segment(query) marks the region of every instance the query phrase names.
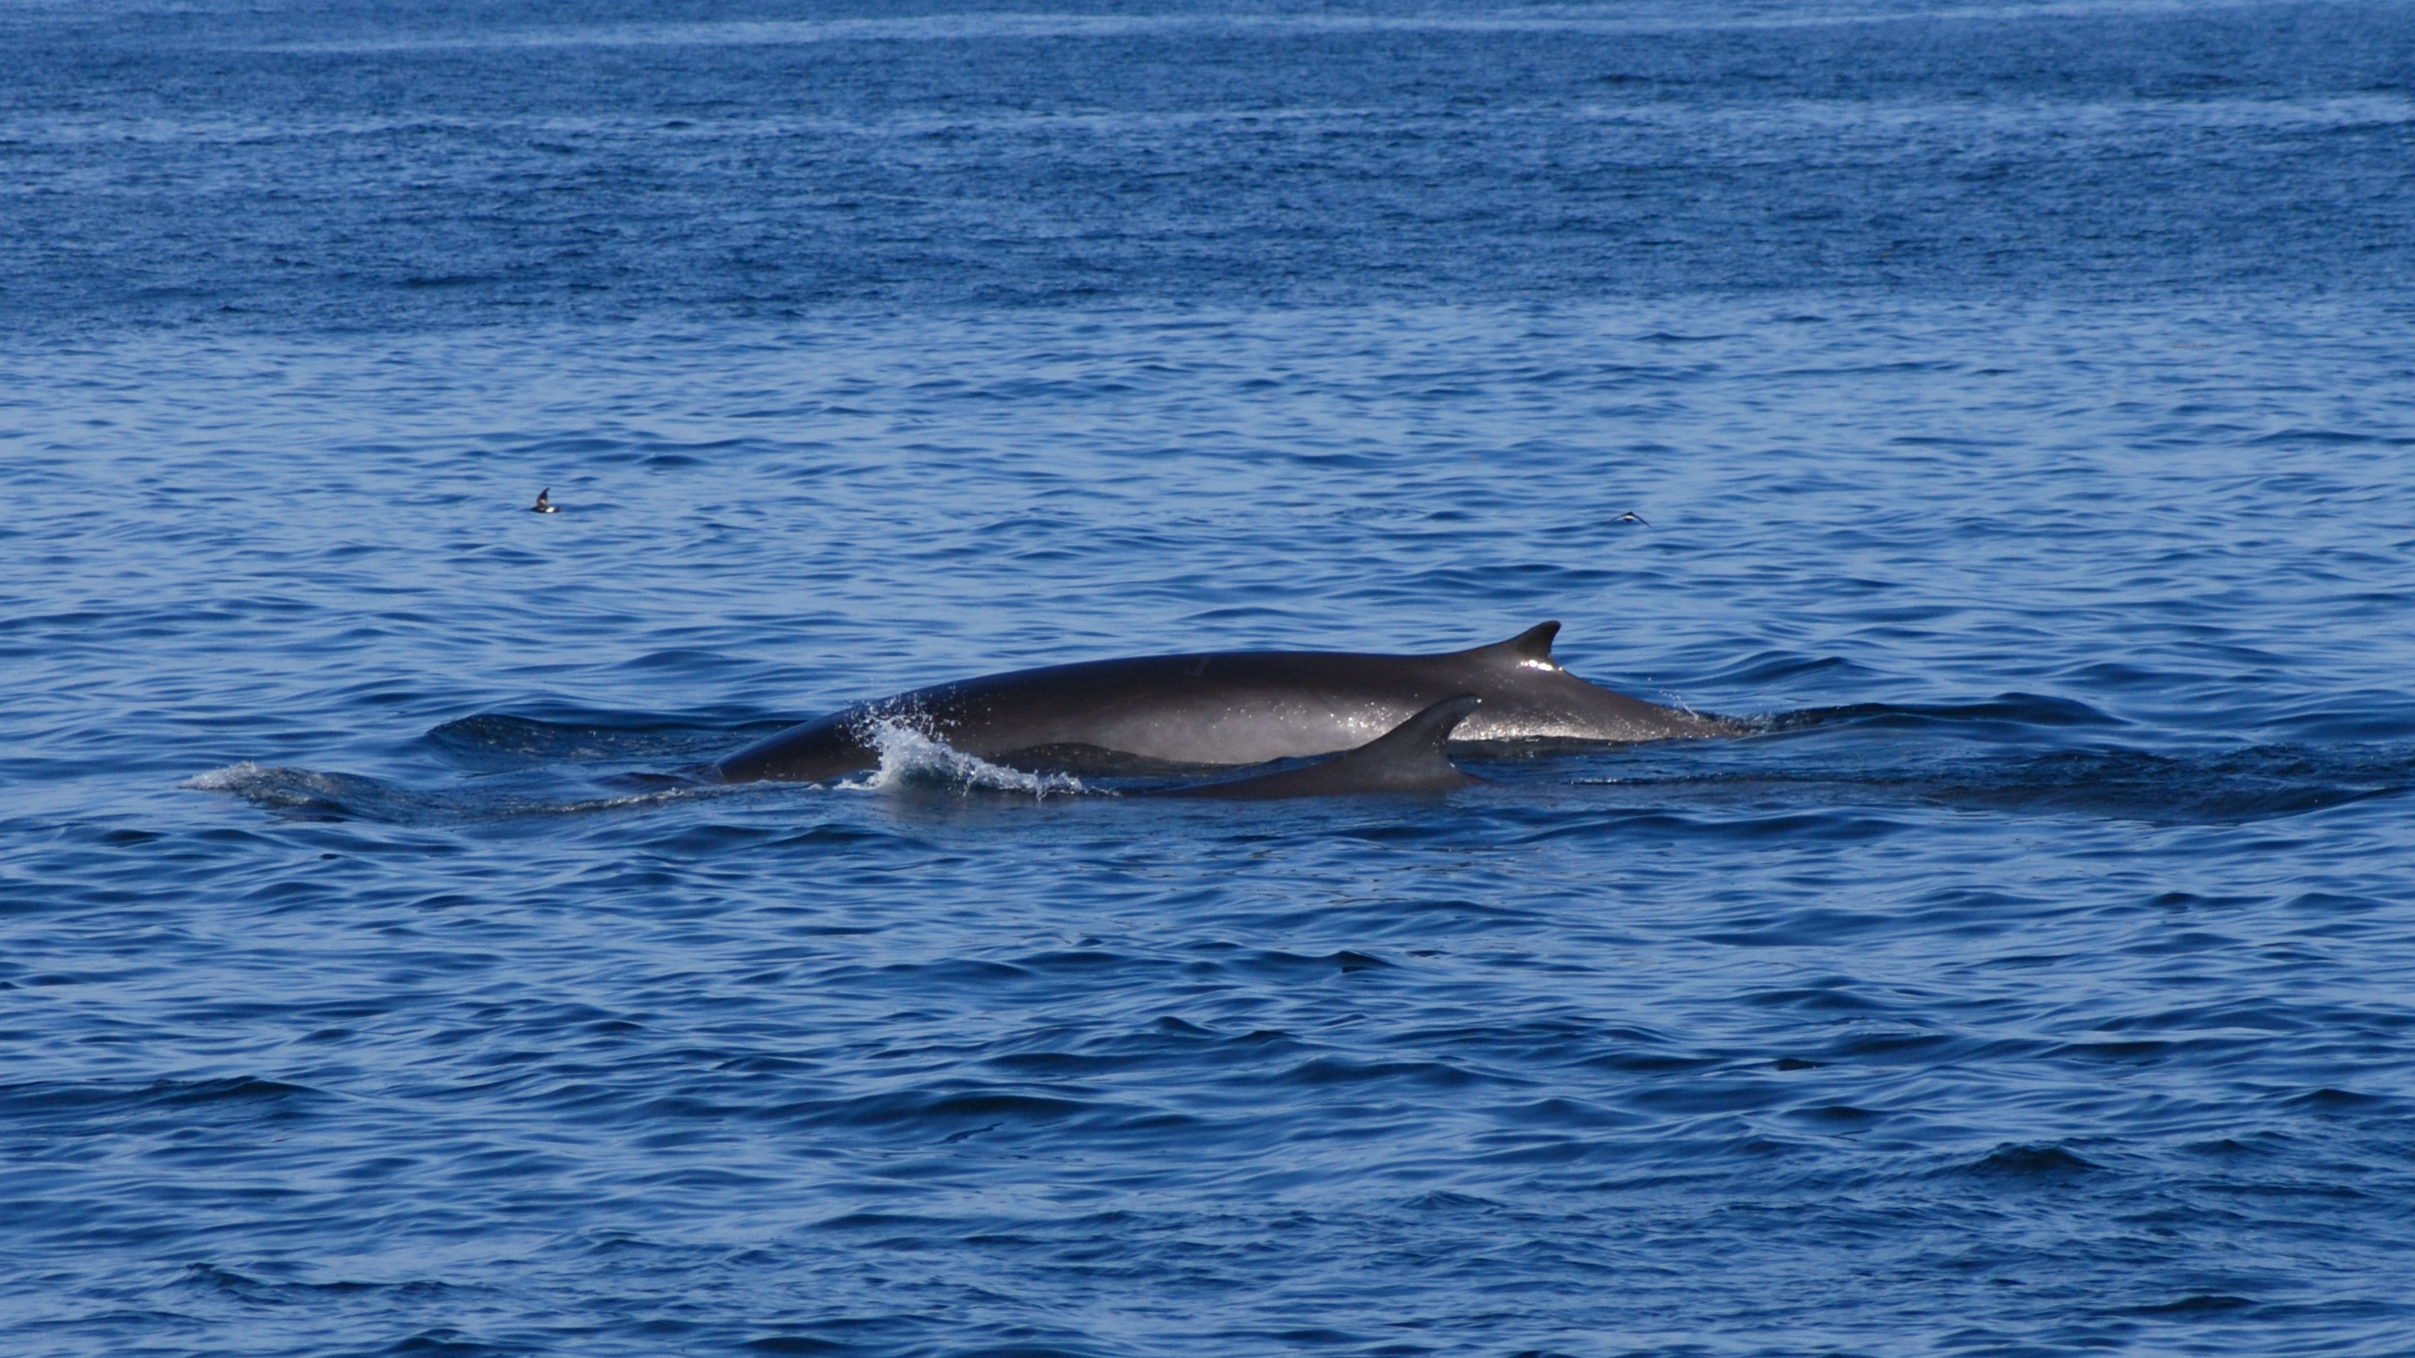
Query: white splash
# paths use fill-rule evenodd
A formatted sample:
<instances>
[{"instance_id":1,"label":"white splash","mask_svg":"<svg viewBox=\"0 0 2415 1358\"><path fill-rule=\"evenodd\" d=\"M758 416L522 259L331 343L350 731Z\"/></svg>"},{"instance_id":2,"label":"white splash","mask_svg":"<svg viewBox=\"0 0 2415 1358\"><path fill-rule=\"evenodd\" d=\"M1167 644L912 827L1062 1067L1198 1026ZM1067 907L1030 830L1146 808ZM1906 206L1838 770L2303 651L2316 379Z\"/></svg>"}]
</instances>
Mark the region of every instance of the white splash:
<instances>
[{"instance_id":1,"label":"white splash","mask_svg":"<svg viewBox=\"0 0 2415 1358\"><path fill-rule=\"evenodd\" d=\"M232 765L194 775L177 785L181 788L191 790L237 792L258 781L264 770L253 761L245 760Z\"/></svg>"},{"instance_id":2,"label":"white splash","mask_svg":"<svg viewBox=\"0 0 2415 1358\"><path fill-rule=\"evenodd\" d=\"M321 773L312 770L283 766L262 766L247 760L194 775L177 785L183 789L229 793L266 804L298 805L324 800L336 800L382 786L373 781L349 775Z\"/></svg>"},{"instance_id":3,"label":"white splash","mask_svg":"<svg viewBox=\"0 0 2415 1358\"><path fill-rule=\"evenodd\" d=\"M860 733L880 754L880 766L863 781L841 785L878 792L950 783L963 792L978 789L1015 792L1041 799L1054 794L1074 795L1088 791L1080 780L1068 774L1038 774L997 765L952 747L923 728L899 717L883 716L872 719Z\"/></svg>"}]
</instances>

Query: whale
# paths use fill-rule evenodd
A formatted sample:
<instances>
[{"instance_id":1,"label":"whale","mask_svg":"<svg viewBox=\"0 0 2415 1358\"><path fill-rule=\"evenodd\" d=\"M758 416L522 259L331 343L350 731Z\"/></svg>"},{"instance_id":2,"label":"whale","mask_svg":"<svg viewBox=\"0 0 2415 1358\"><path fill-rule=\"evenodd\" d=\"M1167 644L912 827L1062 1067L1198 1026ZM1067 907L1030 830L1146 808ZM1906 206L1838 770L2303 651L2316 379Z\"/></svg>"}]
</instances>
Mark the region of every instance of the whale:
<instances>
[{"instance_id":1,"label":"whale","mask_svg":"<svg viewBox=\"0 0 2415 1358\"><path fill-rule=\"evenodd\" d=\"M878 767L881 727L906 726L972 756L1011 767L1127 771L1155 766L1234 767L1336 754L1368 746L1438 706L1465 697L1476 701L1450 719L1442 738L1478 742L1577 742L1611 744L1735 734L1734 722L1646 702L1588 682L1564 670L1551 656L1560 623L1548 620L1504 641L1440 654L1375 654L1308 651L1233 651L1084 661L957 680L856 704L771 734L721 758L704 771L711 780L822 782Z\"/></svg>"}]
</instances>

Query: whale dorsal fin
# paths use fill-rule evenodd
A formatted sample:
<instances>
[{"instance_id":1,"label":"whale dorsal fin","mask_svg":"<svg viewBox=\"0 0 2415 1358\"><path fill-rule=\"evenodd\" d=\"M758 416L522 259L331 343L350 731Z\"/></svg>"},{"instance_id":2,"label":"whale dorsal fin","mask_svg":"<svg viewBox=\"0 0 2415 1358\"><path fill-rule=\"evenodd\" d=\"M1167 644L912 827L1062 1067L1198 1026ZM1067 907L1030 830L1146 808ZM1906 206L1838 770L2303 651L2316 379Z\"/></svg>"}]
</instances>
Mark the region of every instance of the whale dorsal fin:
<instances>
[{"instance_id":1,"label":"whale dorsal fin","mask_svg":"<svg viewBox=\"0 0 2415 1358\"><path fill-rule=\"evenodd\" d=\"M1508 640L1476 648L1466 654L1471 656L1517 664L1536 664L1557 668L1550 649L1561 625L1556 619L1543 622Z\"/></svg>"},{"instance_id":2,"label":"whale dorsal fin","mask_svg":"<svg viewBox=\"0 0 2415 1358\"><path fill-rule=\"evenodd\" d=\"M1181 789L1167 795L1261 799L1307 796L1441 791L1479 782L1456 767L1447 757L1446 744L1451 734L1481 703L1475 695L1458 695L1427 707L1378 738L1314 765L1259 777Z\"/></svg>"}]
</instances>

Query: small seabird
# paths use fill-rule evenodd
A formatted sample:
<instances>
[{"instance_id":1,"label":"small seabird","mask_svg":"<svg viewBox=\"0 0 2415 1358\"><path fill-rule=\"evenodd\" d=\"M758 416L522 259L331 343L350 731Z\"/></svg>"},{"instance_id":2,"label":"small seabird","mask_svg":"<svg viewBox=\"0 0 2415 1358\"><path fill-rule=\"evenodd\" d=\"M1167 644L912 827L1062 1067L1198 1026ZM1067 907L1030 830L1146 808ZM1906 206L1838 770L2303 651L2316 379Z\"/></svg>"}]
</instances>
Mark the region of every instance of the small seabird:
<instances>
[{"instance_id":1,"label":"small seabird","mask_svg":"<svg viewBox=\"0 0 2415 1358\"><path fill-rule=\"evenodd\" d=\"M542 489L531 508L531 512L542 513L554 513L559 512L559 507L551 503L549 499L550 487Z\"/></svg>"},{"instance_id":2,"label":"small seabird","mask_svg":"<svg viewBox=\"0 0 2415 1358\"><path fill-rule=\"evenodd\" d=\"M1615 521L1623 523L1631 522L1650 527L1649 523L1639 514L1631 511L1620 514Z\"/></svg>"}]
</instances>

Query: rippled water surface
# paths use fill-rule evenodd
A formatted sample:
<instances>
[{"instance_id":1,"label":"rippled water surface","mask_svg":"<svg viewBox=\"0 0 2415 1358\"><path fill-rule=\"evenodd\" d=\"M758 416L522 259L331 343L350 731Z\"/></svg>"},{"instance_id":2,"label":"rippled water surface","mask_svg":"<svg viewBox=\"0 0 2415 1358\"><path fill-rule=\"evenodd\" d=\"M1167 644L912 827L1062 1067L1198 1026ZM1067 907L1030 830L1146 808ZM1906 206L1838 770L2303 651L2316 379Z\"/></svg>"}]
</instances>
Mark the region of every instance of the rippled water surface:
<instances>
[{"instance_id":1,"label":"rippled water surface","mask_svg":"<svg viewBox=\"0 0 2415 1358\"><path fill-rule=\"evenodd\" d=\"M0 1331L21 1354L2401 1354L2415 1349L2415 594L2415 21L2393 4L1264 7L386 6L9 6L0 34ZM1227 648L1445 650L1498 640L1551 617L1570 669L1631 694L1744 719L1746 736L1605 750L1469 752L1486 785L1438 798L1163 802L913 751L842 787L700 784L696 766L796 719L940 679L1103 656Z\"/></svg>"}]
</instances>

